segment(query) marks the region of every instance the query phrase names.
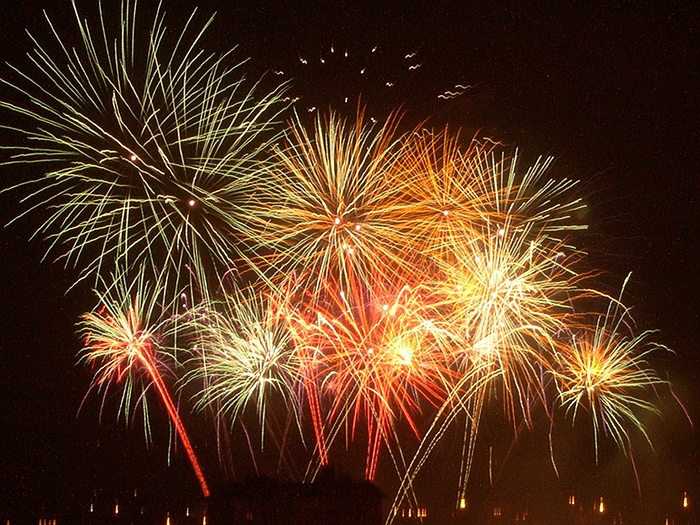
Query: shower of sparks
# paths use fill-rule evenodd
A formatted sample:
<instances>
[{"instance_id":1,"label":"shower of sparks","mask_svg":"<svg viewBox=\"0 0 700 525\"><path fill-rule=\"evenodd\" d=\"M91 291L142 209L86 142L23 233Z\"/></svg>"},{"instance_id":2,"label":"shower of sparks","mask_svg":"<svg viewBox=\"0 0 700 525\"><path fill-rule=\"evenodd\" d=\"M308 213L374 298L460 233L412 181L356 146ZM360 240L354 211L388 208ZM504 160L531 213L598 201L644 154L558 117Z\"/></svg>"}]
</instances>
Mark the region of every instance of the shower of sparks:
<instances>
[{"instance_id":1,"label":"shower of sparks","mask_svg":"<svg viewBox=\"0 0 700 525\"><path fill-rule=\"evenodd\" d=\"M244 417L248 409L254 409L258 416L261 429L261 449L264 444L265 427L275 429L268 417L270 397L280 399L297 425L301 425L298 414L299 368L298 356L292 344L291 335L281 309L273 301L270 293L263 294L251 288L241 289L235 288L221 300L199 305L189 314L189 326L195 335L195 357L191 363L191 370L185 381L200 384L195 407L201 409L207 407L214 408L218 417L228 419L234 424Z\"/></svg>"},{"instance_id":2,"label":"shower of sparks","mask_svg":"<svg viewBox=\"0 0 700 525\"><path fill-rule=\"evenodd\" d=\"M44 215L36 234L48 238L50 252L96 282L101 307L81 318L82 361L95 368L94 389L122 386L120 415L140 404L149 433L146 393L153 385L178 433L206 496L209 490L163 375L197 386L195 407L210 409L233 429L258 420L261 451L272 438L283 458L292 428L314 449L305 460L307 475L339 454L366 442L364 477L374 479L381 461L392 461L400 484L393 506L415 500L414 481L449 428L460 424L464 431L456 506L464 506L483 414L495 405L516 432L535 427L534 413L543 414L553 428L562 416L575 421L585 413L592 420L596 459L599 440L606 436L628 453L634 429L650 441L640 414L657 412L653 397L664 384L650 364L653 354L666 348L650 342L651 332L633 333L628 307L597 286L577 236L585 227L577 181L550 177L551 159L540 158L523 171L518 158L490 140L465 140L450 128L405 130L400 111L383 118L370 116L351 94L334 103L345 111L323 111L329 102L287 97L296 110L285 127L278 126L285 102L281 89L259 94L257 85L249 88L229 58L198 51L210 19L197 31L193 16L171 45L160 10L146 33L134 4L123 2L118 33L112 34L102 12L97 31L75 11L80 45L70 49L51 21L52 46L35 39L30 70L14 68L15 82L2 81L25 102L0 102L21 124L6 128L26 139L22 146L6 147L14 155L6 164L34 167L40 174L12 188L26 191L27 214ZM359 78L380 78L372 63L385 51L379 45L365 52L333 43L320 53L299 52L297 68L329 68L344 64ZM402 75L381 77L382 88L398 90L397 80L430 68L417 48L398 57ZM462 97L470 86L458 84L434 98ZM346 118L349 100L358 107L354 118Z\"/></svg>"},{"instance_id":3,"label":"shower of sparks","mask_svg":"<svg viewBox=\"0 0 700 525\"><path fill-rule=\"evenodd\" d=\"M372 290L357 289L347 294L336 281L324 281L319 292L325 301L305 310L291 322L296 346L314 393L329 400L328 416L323 421L327 428L337 430L338 424L349 424L353 437L361 421L367 430L368 445L365 477L374 480L381 445L397 439L395 434L398 420L403 420L416 436L420 437L416 417L422 416L428 408L438 406L445 400L449 371L441 342L447 336L425 313L421 300L421 292L401 282L397 288L392 282L382 286L379 278Z\"/></svg>"},{"instance_id":4,"label":"shower of sparks","mask_svg":"<svg viewBox=\"0 0 700 525\"><path fill-rule=\"evenodd\" d=\"M581 411L589 412L593 426L596 461L598 457L598 442L602 435L611 437L622 450L628 451L630 447L630 429L637 429L651 445L644 424L639 417L640 413L648 412L658 414L658 408L650 399L656 386L666 384L649 365L647 360L654 351L667 350L664 346L649 340L653 332L647 331L635 335L630 332L628 325L629 313L619 300L612 300L605 314L601 314L593 325L571 333L570 342L560 348L555 357L557 367L552 371L557 387L556 401L575 422Z\"/></svg>"},{"instance_id":5,"label":"shower of sparks","mask_svg":"<svg viewBox=\"0 0 700 525\"><path fill-rule=\"evenodd\" d=\"M277 163L269 171L270 180L257 192L262 205L258 214L261 225L257 238L260 245L258 251L266 253L265 262L282 276L292 272L305 272L312 281L320 283L328 279L336 279L348 290L347 284L356 279L363 280L367 287L372 286L368 279L372 273L391 274L393 263L402 263L397 254L405 239L398 218L402 212L403 203L399 201L398 188L388 184L388 173L392 168L401 143L396 132L400 122L397 115L391 116L383 126L367 125L361 110L355 123L350 123L333 113L326 119L319 116L315 119L312 135L299 115L292 121L287 146L275 149Z\"/></svg>"}]
</instances>

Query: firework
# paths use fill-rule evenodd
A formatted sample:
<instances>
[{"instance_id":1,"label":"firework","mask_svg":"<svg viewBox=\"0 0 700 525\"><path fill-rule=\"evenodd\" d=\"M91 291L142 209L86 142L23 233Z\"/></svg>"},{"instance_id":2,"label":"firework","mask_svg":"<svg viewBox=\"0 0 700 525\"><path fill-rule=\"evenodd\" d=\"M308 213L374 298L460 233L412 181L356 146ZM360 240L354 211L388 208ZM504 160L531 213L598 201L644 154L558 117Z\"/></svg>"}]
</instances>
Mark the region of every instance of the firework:
<instances>
[{"instance_id":1,"label":"firework","mask_svg":"<svg viewBox=\"0 0 700 525\"><path fill-rule=\"evenodd\" d=\"M410 250L435 258L441 257L443 251L455 243L468 242L477 235L483 221L476 207L481 200L478 190L479 182L474 159L479 157L483 147L474 140L464 149L459 134L452 134L448 127L439 132L424 130L413 132L405 141L395 166L389 173L391 186L400 189L401 199L404 203L402 220L410 234L405 241L414 243Z\"/></svg>"},{"instance_id":2,"label":"firework","mask_svg":"<svg viewBox=\"0 0 700 525\"><path fill-rule=\"evenodd\" d=\"M93 386L106 392L108 387L123 383L120 410L124 411L127 419L134 395L138 396L135 404L142 404L146 429L149 433L148 410L145 394L152 385L175 427L190 460L205 497L209 495L209 489L175 404L166 385L162 372L172 373L167 363L176 361L176 356L172 346L167 346L164 342L174 335L172 318L162 319L163 306L159 301L163 291L145 282L141 272L140 277L130 282L124 274L117 276L106 292L97 292L100 305L98 309L83 316L79 326L84 339L81 361L95 367Z\"/></svg>"},{"instance_id":3,"label":"firework","mask_svg":"<svg viewBox=\"0 0 700 525\"><path fill-rule=\"evenodd\" d=\"M516 170L517 158L497 157L494 149L489 150L472 141L466 150L460 149L457 138L445 131L439 134L421 133L409 147L397 173L411 173L410 182L404 187L409 213L413 215L416 249L428 263L429 271L424 273L429 294L426 300L443 326L451 332L444 352L453 373L448 395L407 474L411 480L429 452L460 413L467 416L458 500L465 496L482 414L490 398L502 399L504 412L516 430L522 421L529 425L535 405L547 408L544 371L552 369L558 333L582 321L575 309L576 301L593 293L581 285L591 275L578 269L583 254L570 245L569 235L582 227L571 217L581 206L580 200L569 197L576 182L545 180L544 175L549 162L537 163L522 175Z\"/></svg>"},{"instance_id":4,"label":"firework","mask_svg":"<svg viewBox=\"0 0 700 525\"><path fill-rule=\"evenodd\" d=\"M549 357L553 344L552 337L575 317L574 301L586 292L578 286L583 277L575 269L581 255L567 252L561 243L554 242L545 235L529 240L532 236L530 226L517 231L507 224L494 228L487 225L481 236L468 243L453 245L449 258L439 262L440 278L435 284L436 294L440 296L441 311L454 331L457 343L454 358L458 367L467 366L471 363L483 361L500 370L507 382L504 388L513 396L523 397L526 386L539 383L539 365L549 368ZM512 405L509 414L515 416Z\"/></svg>"},{"instance_id":5,"label":"firework","mask_svg":"<svg viewBox=\"0 0 700 525\"><path fill-rule=\"evenodd\" d=\"M128 0L122 4L120 24L109 24L101 9L98 29L82 19L73 5L81 44L71 49L47 16L54 42L46 45L34 39L35 49L30 55L33 68L14 69L19 80L10 86L25 100L24 105L0 102L21 123L12 129L26 138L25 145L11 148L14 155L8 164L30 164L44 170L41 176L19 185L29 187L28 212L47 213L36 234L49 238L49 251L80 269L82 277L105 275L115 268L135 268L145 261L152 274L180 289L179 282L194 278L202 292L215 288L206 281L234 268L252 231L246 219L251 186L259 171L260 153L273 139L280 91L258 94L255 86L249 88L239 72L241 64L229 65L230 55L219 56L198 51L211 18L197 30L194 13L182 31L171 39L160 9L149 24ZM115 35L107 28L117 26Z\"/></svg>"},{"instance_id":6,"label":"firework","mask_svg":"<svg viewBox=\"0 0 700 525\"><path fill-rule=\"evenodd\" d=\"M466 141L449 130L403 132L400 112L378 123L359 108L354 121L313 109L313 121L296 113L284 135L277 130L284 89L261 93L239 73L243 64L227 65L232 57L199 51L211 19L197 28L195 13L171 41L161 9L145 26L134 4L124 1L117 32L111 32L102 9L97 27L82 19L74 5L79 39L74 49L47 18L53 42L45 45L35 38L28 69L13 69L17 81L5 82L23 102L0 102L18 123L4 126L22 137L7 164L38 166L41 175L13 187L27 191L25 214L45 214L36 233L48 239L48 252L80 271L80 279L96 279L100 307L81 319L84 346L80 359L96 369L92 389L121 388L120 416L140 405L149 437L147 391L155 389L182 441L205 495L209 491L165 380L183 373L183 384L196 385L195 408L213 410L218 424L241 425L248 436L248 418L258 418L261 450L272 438L283 460L295 426L303 442L305 417L312 421L316 450L306 474L328 461L344 432L347 447L366 440L365 478L375 479L381 453L388 453L402 482L395 504L410 495L415 477L451 426L465 422L458 499L464 501L483 415L496 403L515 433L534 424L533 411L541 410L553 425L556 408L575 422L585 410L591 416L597 459L599 439L605 434L628 453L634 428L650 441L639 414L657 410L646 396L662 381L646 361L661 346L649 342L650 331L636 336L625 330L629 316L620 299L611 301L606 313L593 318L582 308L592 296L608 296L587 286L591 273L580 268L584 254L574 245L582 203L575 195L577 182L547 176L551 159L540 158L523 173L517 155L502 154L493 142ZM314 67L350 64L347 51L330 47ZM411 52L398 62L406 75L415 75L423 63ZM404 432L416 440L414 457L404 456ZM438 97L461 96L469 86L460 85ZM190 351L183 367L179 348L186 343ZM366 75L352 65L353 76ZM310 59L299 55L305 69Z\"/></svg>"},{"instance_id":7,"label":"firework","mask_svg":"<svg viewBox=\"0 0 700 525\"><path fill-rule=\"evenodd\" d=\"M196 408L213 407L218 418L229 418L232 425L243 421L247 411L253 409L257 413L261 430L261 449L264 448L265 428L279 422L274 418L270 423L268 405L271 398L281 400L286 408L287 415L300 426L298 407L299 364L285 318L280 308L282 302L270 292L263 293L252 288L240 289L236 287L226 295L224 300L199 305L189 316L189 324L195 333L196 349L190 372L185 381L201 383L197 397Z\"/></svg>"},{"instance_id":8,"label":"firework","mask_svg":"<svg viewBox=\"0 0 700 525\"><path fill-rule=\"evenodd\" d=\"M648 412L658 414L658 409L648 398L649 390L658 385L666 384L649 365L647 359L652 353L660 350L669 351L663 345L650 341L651 331L645 331L635 336L628 327L629 313L619 300L612 299L605 314L600 315L594 325L588 330L572 331L569 344L562 347L556 356L556 367L551 373L555 379L558 393L556 402L574 422L582 410L589 413L593 426L596 460L598 460L598 443L601 435L609 436L624 451L630 451L630 429L637 429L651 445L643 423L639 418L639 413Z\"/></svg>"},{"instance_id":9,"label":"firework","mask_svg":"<svg viewBox=\"0 0 700 525\"><path fill-rule=\"evenodd\" d=\"M389 447L397 439L396 423L403 419L418 437L419 432L415 418L423 413L427 407L441 405L445 396L448 371L440 342L446 335L431 319L425 316L420 289L400 280L396 286L376 278L372 289L356 289L346 293L337 281L323 281L320 294L327 299L302 312L292 323L295 343L307 375L306 381L315 387L309 394L329 398L328 415L321 421L332 433L342 424L350 425L353 437L362 421L369 434L365 478L374 479L382 441Z\"/></svg>"},{"instance_id":10,"label":"firework","mask_svg":"<svg viewBox=\"0 0 700 525\"><path fill-rule=\"evenodd\" d=\"M581 199L573 195L579 181L566 179L558 180L552 177L546 178L554 158L539 158L523 172L519 167L518 151L511 157L494 149L483 151L477 149L474 154L468 161L468 166L474 174L474 192L476 196L473 203L476 213L492 225L501 223L501 230L507 225L516 230L520 231L526 228L537 238L544 236L556 240L563 240L574 232L587 229L587 225L576 222L580 212L585 206Z\"/></svg>"},{"instance_id":11,"label":"firework","mask_svg":"<svg viewBox=\"0 0 700 525\"><path fill-rule=\"evenodd\" d=\"M399 220L402 207L397 188L389 184L387 174L391 169L400 146L397 130L399 119L395 113L380 127L366 125L362 110L353 125L332 112L326 121L319 116L315 122L314 135L310 135L299 116L291 124L291 132L286 148L276 148L277 165L270 171L271 183L261 193L260 223L264 225L259 237L262 248L268 255L266 263L282 276L294 271L307 275L310 283L336 278L342 287L356 279L364 282L368 288L370 275L391 275L393 264L401 265L400 253L406 239Z\"/></svg>"}]
</instances>

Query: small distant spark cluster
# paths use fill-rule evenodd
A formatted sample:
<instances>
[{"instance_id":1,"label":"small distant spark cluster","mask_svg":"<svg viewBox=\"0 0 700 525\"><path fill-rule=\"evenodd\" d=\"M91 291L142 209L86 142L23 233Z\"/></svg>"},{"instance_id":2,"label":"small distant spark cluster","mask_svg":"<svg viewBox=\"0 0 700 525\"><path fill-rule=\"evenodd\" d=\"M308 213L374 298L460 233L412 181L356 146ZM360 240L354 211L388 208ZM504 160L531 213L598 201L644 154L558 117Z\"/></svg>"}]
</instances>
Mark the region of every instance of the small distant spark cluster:
<instances>
[{"instance_id":1,"label":"small distant spark cluster","mask_svg":"<svg viewBox=\"0 0 700 525\"><path fill-rule=\"evenodd\" d=\"M103 18L96 30L75 11L81 45L70 49L52 24L52 42L43 45L36 38L28 69L13 69L15 81L3 83L25 102L0 102L18 124L10 128L24 138L5 165L26 166L39 175L9 189L24 191L27 212L42 218L36 233L48 240L48 252L94 283L99 305L79 322L84 344L80 359L95 370L94 387L104 392L121 387L120 413L141 406L149 429L147 397L155 392L174 424L206 496L209 490L171 392L179 387L194 393L192 407L214 414L218 432L243 430L252 456L267 452L273 442L284 466L293 461L287 442L296 441L306 448L306 480L337 455L357 450L366 457L364 477L373 481L383 457L395 468L401 487L394 504L412 497L414 480L448 429L464 429L464 443L455 502L464 502L483 415L495 409L517 428L537 428L536 414L553 428L587 418L592 425L597 458L599 440L608 438L631 454L634 433L649 439L640 415L655 412L654 389L664 383L648 362L653 352L666 349L645 332L635 333L620 291L600 290L575 237L584 228L577 182L550 176L550 159L540 159L526 170L496 143L464 138L450 129L407 128L399 111L381 120L366 117L361 105L353 117L331 110L310 112L286 99L284 86L267 93L248 83L228 55L218 56L199 50L208 21L197 30L194 16L174 40L159 10L149 32L140 32L141 14L126 0L116 35ZM348 59L348 51L331 47L321 56L299 55L300 64ZM404 64L411 71L422 66L419 57L408 54ZM459 85L438 97L459 97L469 86ZM259 446L249 438L259 431Z\"/></svg>"}]
</instances>

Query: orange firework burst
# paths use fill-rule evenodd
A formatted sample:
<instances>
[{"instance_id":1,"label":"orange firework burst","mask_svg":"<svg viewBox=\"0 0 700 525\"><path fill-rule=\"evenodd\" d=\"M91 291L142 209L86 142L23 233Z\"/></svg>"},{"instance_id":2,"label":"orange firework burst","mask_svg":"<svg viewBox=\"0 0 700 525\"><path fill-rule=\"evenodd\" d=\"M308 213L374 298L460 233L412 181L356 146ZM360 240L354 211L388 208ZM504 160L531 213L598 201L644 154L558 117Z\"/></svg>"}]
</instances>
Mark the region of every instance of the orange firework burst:
<instances>
[{"instance_id":1,"label":"orange firework burst","mask_svg":"<svg viewBox=\"0 0 700 525\"><path fill-rule=\"evenodd\" d=\"M296 345L311 383L318 386L319 395L331 398L327 420L331 438L343 422L350 422L353 436L360 421L366 423L368 434L366 477L373 480L382 441L388 445L397 437L395 423L401 418L406 421L415 434L420 435L415 416L423 412L425 405L439 405L445 400L448 371L441 341L446 335L432 319L425 317L421 291L402 283L394 287L377 279L374 289L357 289L347 294L337 281L324 280L321 284L322 295L326 300L293 319Z\"/></svg>"},{"instance_id":2,"label":"orange firework burst","mask_svg":"<svg viewBox=\"0 0 700 525\"><path fill-rule=\"evenodd\" d=\"M312 136L298 116L291 124L291 132L285 147L276 149L277 167L270 170L271 182L259 190L260 207L258 218L263 226L259 236L261 250L268 254L266 260L273 270L283 275L291 271L304 271L311 281L310 288L325 279L336 279L344 286L354 279L364 280L368 287L371 274L387 275L393 273L393 266L401 262L397 256L405 242L405 233L399 220L402 203L398 199L398 188L389 184L388 172L392 169L400 143L397 133L400 118L393 113L381 127L366 124L363 113L359 110L356 123L348 123L332 112L326 120L317 117Z\"/></svg>"},{"instance_id":3,"label":"orange firework burst","mask_svg":"<svg viewBox=\"0 0 700 525\"><path fill-rule=\"evenodd\" d=\"M569 197L575 182L547 180L545 176L549 161L539 161L522 175L517 170L517 156L511 159L473 143L461 153L456 140L445 132L440 135L425 134L418 137L404 166L415 175L409 197L424 222L415 221L416 244L431 271L426 276L430 293L428 300L440 321L451 333L445 353L455 374L447 399L421 448L426 455L460 411L467 415L461 478L460 497L464 497L482 412L495 386L500 385L498 397L503 399L505 412L516 428L520 420L530 424L533 400L546 408L544 371L551 369L556 335L577 318L573 302L590 293L580 286L587 275L578 273L577 264L583 255L567 243L568 234L580 228L571 217L581 206L580 200ZM425 458L417 456L410 470L420 468ZM409 472L406 479L412 479L414 472Z\"/></svg>"},{"instance_id":4,"label":"orange firework burst","mask_svg":"<svg viewBox=\"0 0 700 525\"><path fill-rule=\"evenodd\" d=\"M480 199L475 161L482 150L489 151L476 141L471 141L465 151L459 134L452 134L447 128L438 133L426 130L418 131L410 135L405 142L395 166L390 173L392 186L401 188L401 198L404 204L402 221L411 233L410 239L414 244L412 248L415 252L426 253L432 257L439 256L443 250L459 239L468 239L476 233L474 229L479 227L481 218L478 214L477 205Z\"/></svg>"}]
</instances>

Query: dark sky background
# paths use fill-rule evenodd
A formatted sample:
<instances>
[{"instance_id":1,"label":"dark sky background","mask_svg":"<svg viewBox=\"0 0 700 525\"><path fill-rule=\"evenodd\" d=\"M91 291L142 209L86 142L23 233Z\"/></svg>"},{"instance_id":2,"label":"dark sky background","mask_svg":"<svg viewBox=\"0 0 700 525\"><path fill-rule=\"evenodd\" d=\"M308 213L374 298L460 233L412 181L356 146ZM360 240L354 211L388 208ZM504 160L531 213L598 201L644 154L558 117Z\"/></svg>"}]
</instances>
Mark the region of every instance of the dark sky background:
<instances>
[{"instance_id":1,"label":"dark sky background","mask_svg":"<svg viewBox=\"0 0 700 525\"><path fill-rule=\"evenodd\" d=\"M598 6L564 7L555 2L528 9L516 2L384 2L372 8L353 2L271 2L228 2L200 1L200 21L218 12L204 44L213 51L226 51L237 44L236 58L251 57L245 69L253 80L266 73L264 83L291 80L290 93L300 97L298 109L334 106L351 115L361 94L370 115L381 116L403 104L408 124L428 122L503 141L508 152L517 146L525 159L554 154L553 174L582 180L589 207L584 247L596 267L607 272L605 280L618 289L628 271L633 275L626 297L640 329L660 329L658 339L676 352L654 363L667 376L697 426L700 422L699 292L700 268L697 246L700 240L699 106L700 21L696 2L666 2L663 8L652 3L608 2ZM81 289L65 294L75 275L58 264L40 261L45 244L28 240L38 219L33 216L0 230L0 519L8 509L58 506L62 498L76 500L98 488L107 495L140 486L155 499L198 499L198 486L180 449L168 455L169 432L165 417L154 410L153 446L146 447L139 418L128 428L116 419L116 403L110 403L99 423L100 396L91 396L77 414L90 382L90 371L76 364L79 345L74 326L80 314L94 307L92 295ZM630 460L607 448L598 467L584 432L563 432L561 477L557 480L548 459L545 427L523 437L506 458L510 441L500 442L498 425L485 429L484 443L491 443L506 466L495 486L489 487L483 467L488 455L480 450L472 492L486 498L537 497L571 489L607 492L630 505L657 508L687 489L700 505L696 471L700 466L698 436L670 395L662 395L663 417L648 420L655 451L641 445L635 457L643 495L638 495ZM62 34L71 35L75 27L68 2L9 1L0 8L0 78L11 74L5 62L27 69L26 53L33 47L24 27L45 41L50 37L41 10L46 9ZM221 479L210 422L189 414L186 419L210 479ZM180 29L191 9L190 1L164 3L169 27ZM0 218L4 225L23 210L17 192L0 194ZM27 167L1 169L0 185L38 175ZM438 453L435 465L451 462L459 449L459 436L452 436ZM455 489L432 480L434 505L446 505ZM460 85L472 86L450 101L437 96ZM94 3L81 1L87 14L95 13Z\"/></svg>"}]
</instances>

